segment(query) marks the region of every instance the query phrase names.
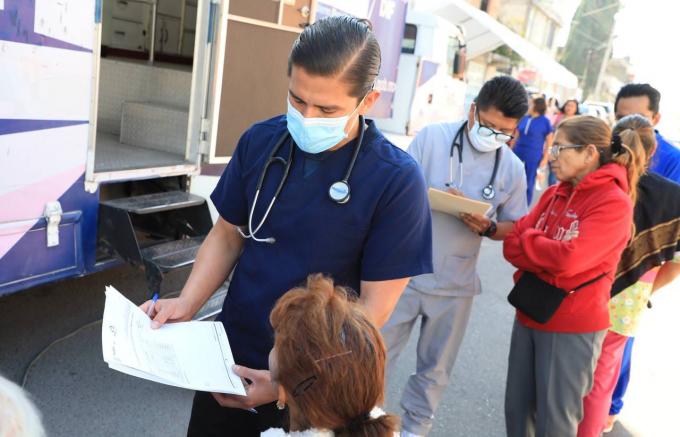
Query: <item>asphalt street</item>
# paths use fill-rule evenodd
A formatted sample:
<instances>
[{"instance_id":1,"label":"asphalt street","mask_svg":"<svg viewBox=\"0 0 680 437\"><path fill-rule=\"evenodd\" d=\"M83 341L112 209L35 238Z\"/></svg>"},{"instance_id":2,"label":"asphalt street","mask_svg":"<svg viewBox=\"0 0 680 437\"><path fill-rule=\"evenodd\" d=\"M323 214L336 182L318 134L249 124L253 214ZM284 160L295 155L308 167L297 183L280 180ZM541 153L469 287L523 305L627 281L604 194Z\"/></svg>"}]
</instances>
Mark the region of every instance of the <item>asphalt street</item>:
<instances>
[{"instance_id":1,"label":"asphalt street","mask_svg":"<svg viewBox=\"0 0 680 437\"><path fill-rule=\"evenodd\" d=\"M43 351L29 372L26 387L41 410L50 436L181 436L185 433L192 397L191 392L137 379L108 369L101 355L101 325L95 322L102 317L105 285L114 285L136 303L144 300L142 272L128 267L122 267L90 276L42 286L0 299L0 373L20 383L30 362ZM499 243L485 241L479 264L484 291L475 301L472 318L448 388L438 412L432 436L504 436L503 399L506 364L513 313L505 298L510 287L512 268L503 260ZM680 382L677 376L678 349L673 339L678 333L676 310L680 301L680 295L667 288L655 298L654 310L648 311L635 349L633 375L626 408L611 437L634 436L680 436L674 422L675 394L680 392ZM396 377L388 383L387 397L389 410L398 413L400 391L415 366L416 326L410 342L399 361ZM180 290L188 272L184 270L171 274L164 283L164 293ZM81 327L85 327L44 351L47 345ZM679 291L680 283L676 282L670 288Z\"/></svg>"}]
</instances>

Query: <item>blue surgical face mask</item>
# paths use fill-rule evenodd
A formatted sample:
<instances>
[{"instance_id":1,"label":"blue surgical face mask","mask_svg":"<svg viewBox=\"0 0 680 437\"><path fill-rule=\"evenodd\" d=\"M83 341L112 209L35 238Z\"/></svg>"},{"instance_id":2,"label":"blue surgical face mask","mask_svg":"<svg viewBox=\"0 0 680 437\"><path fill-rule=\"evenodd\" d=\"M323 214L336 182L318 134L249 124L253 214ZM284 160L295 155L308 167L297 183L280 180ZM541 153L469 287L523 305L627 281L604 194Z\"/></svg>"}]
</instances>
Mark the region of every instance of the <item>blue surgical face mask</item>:
<instances>
[{"instance_id":1,"label":"blue surgical face mask","mask_svg":"<svg viewBox=\"0 0 680 437\"><path fill-rule=\"evenodd\" d=\"M288 104L287 119L287 127L293 139L300 149L308 153L315 154L323 152L333 147L349 136L345 130L347 123L358 109L361 103L350 114L341 117L325 118L306 118L291 104L290 99L287 99Z\"/></svg>"}]
</instances>

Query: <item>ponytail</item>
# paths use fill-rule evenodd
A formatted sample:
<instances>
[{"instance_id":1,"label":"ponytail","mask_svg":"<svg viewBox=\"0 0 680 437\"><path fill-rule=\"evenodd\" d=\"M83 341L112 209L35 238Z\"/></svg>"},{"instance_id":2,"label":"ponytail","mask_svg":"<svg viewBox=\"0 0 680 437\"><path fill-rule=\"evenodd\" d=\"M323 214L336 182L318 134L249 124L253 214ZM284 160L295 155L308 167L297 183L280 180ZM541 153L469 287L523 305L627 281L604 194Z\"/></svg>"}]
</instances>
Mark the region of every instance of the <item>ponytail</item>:
<instances>
[{"instance_id":1,"label":"ponytail","mask_svg":"<svg viewBox=\"0 0 680 437\"><path fill-rule=\"evenodd\" d=\"M399 428L399 417L392 415L383 415L376 418L368 416L363 418L340 429L334 431L335 437L392 437Z\"/></svg>"},{"instance_id":2,"label":"ponytail","mask_svg":"<svg viewBox=\"0 0 680 437\"><path fill-rule=\"evenodd\" d=\"M629 190L629 194L634 205L637 199L637 186L639 179L645 170L646 154L644 150L640 145L639 137L630 129L626 129L612 136L610 147L606 148L599 148L600 156L600 165L604 165L610 163L616 163L626 168Z\"/></svg>"},{"instance_id":3,"label":"ponytail","mask_svg":"<svg viewBox=\"0 0 680 437\"><path fill-rule=\"evenodd\" d=\"M622 118L613 129L612 139L608 154L601 151L601 156L609 162L614 162L624 166L627 170L630 196L634 204L637 200L638 191L637 187L640 177L646 173L647 167L656 147L656 140L653 126L646 118L637 114Z\"/></svg>"}]
</instances>

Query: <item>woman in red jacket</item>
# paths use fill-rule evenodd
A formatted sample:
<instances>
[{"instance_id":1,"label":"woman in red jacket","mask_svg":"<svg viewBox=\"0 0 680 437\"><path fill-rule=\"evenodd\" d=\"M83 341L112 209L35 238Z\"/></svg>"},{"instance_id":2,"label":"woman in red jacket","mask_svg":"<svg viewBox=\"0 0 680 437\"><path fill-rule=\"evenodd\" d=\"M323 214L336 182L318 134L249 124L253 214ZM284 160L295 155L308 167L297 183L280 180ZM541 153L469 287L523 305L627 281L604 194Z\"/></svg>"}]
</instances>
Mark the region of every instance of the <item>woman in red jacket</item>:
<instances>
[{"instance_id":1,"label":"woman in red jacket","mask_svg":"<svg viewBox=\"0 0 680 437\"><path fill-rule=\"evenodd\" d=\"M636 185L645 164L639 160L640 153L635 153L616 136L612 139L611 130L605 122L592 116L577 116L564 121L558 127L554 143L550 150L551 167L560 183L549 188L532 211L518 222L504 242L504 255L518 270L515 276L516 281L526 274L510 295L517 291L530 306L540 306L556 293L565 298L553 314L543 314L543 318L534 311L518 310L512 333L505 401L506 428L508 436L575 436L583 413L582 399L589 392L593 379L593 373L609 323L608 302L612 283L621 254L631 236L633 205Z\"/></svg>"}]
</instances>

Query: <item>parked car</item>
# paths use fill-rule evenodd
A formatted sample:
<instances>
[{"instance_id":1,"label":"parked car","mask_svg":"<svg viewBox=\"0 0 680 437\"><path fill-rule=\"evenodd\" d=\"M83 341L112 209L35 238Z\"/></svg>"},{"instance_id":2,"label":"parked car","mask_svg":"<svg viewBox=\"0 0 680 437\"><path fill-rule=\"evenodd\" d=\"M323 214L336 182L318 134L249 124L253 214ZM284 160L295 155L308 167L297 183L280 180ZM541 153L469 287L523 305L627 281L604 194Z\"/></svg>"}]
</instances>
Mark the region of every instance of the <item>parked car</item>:
<instances>
[{"instance_id":1,"label":"parked car","mask_svg":"<svg viewBox=\"0 0 680 437\"><path fill-rule=\"evenodd\" d=\"M581 113L598 117L606 121L612 125L615 121L615 117L613 104L608 102L590 101L585 101L581 106Z\"/></svg>"}]
</instances>

